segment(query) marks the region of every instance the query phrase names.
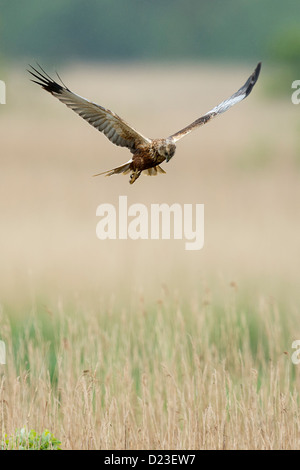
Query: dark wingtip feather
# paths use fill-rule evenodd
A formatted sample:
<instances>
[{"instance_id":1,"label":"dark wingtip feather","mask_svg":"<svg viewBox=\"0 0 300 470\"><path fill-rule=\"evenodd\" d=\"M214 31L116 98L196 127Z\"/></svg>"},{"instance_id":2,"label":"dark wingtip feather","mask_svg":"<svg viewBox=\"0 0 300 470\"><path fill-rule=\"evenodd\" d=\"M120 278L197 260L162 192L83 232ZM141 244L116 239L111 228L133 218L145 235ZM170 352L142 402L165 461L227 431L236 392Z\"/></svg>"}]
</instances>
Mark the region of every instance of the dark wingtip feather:
<instances>
[{"instance_id":1,"label":"dark wingtip feather","mask_svg":"<svg viewBox=\"0 0 300 470\"><path fill-rule=\"evenodd\" d=\"M257 81L260 74L262 62L259 62L256 67L253 73L249 78L245 85L246 91L246 97L250 94L253 88Z\"/></svg>"},{"instance_id":2,"label":"dark wingtip feather","mask_svg":"<svg viewBox=\"0 0 300 470\"><path fill-rule=\"evenodd\" d=\"M37 65L40 70L39 70L31 65L28 66L32 69L27 69L27 70L35 79L36 80L30 79L35 83L36 83L42 87L42 88L50 93L56 93L60 94L63 89L63 87L52 79L43 69L38 63Z\"/></svg>"},{"instance_id":3,"label":"dark wingtip feather","mask_svg":"<svg viewBox=\"0 0 300 470\"><path fill-rule=\"evenodd\" d=\"M259 62L257 65L253 74L253 78L254 84L255 84L260 74L262 63L263 62Z\"/></svg>"}]
</instances>

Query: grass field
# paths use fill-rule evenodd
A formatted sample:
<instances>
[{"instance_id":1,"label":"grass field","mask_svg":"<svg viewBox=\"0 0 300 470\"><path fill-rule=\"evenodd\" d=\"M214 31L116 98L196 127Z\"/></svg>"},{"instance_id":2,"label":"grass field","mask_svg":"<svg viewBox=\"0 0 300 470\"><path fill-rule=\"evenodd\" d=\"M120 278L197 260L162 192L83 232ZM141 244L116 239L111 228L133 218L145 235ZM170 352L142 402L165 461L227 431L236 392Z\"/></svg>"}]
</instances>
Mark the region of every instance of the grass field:
<instances>
[{"instance_id":1,"label":"grass field","mask_svg":"<svg viewBox=\"0 0 300 470\"><path fill-rule=\"evenodd\" d=\"M131 187L126 176L92 178L92 174L112 168L128 160L128 151L115 147L73 113L29 81L24 68L12 69L7 76L7 104L1 106L0 243L0 337L7 345L7 365L0 365L0 419L2 431L10 434L25 426L41 432L47 428L60 440L64 449L276 449L299 448L299 367L291 362L292 342L299 338L300 173L298 108L288 100L266 98L264 92L265 69L252 95L230 111L180 142L175 156L164 168L168 174L155 177L143 176ZM150 137L168 136L210 109L241 86L256 64L240 67L219 67L211 65L101 65L79 64L59 71L66 84L77 93L114 110L142 133ZM128 195L128 203L203 203L205 207L205 244L201 251L185 251L183 240L118 240L100 241L96 236L96 207L103 202L117 204L119 195Z\"/></svg>"}]
</instances>

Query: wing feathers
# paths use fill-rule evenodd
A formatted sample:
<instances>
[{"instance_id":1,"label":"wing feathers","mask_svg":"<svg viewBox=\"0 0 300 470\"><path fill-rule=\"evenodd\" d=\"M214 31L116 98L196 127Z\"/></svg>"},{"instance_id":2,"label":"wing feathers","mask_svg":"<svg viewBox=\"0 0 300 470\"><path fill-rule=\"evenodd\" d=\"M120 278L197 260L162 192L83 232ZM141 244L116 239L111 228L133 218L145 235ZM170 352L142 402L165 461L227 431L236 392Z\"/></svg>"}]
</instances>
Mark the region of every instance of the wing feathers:
<instances>
[{"instance_id":1,"label":"wing feathers","mask_svg":"<svg viewBox=\"0 0 300 470\"><path fill-rule=\"evenodd\" d=\"M65 85L61 85L56 82L39 66L40 71L30 65L31 69L27 71L34 77L33 82L37 83L84 119L99 131L104 133L109 140L116 145L129 148L131 151L140 146L147 145L152 141L145 137L130 126L121 118L117 114L72 92Z\"/></svg>"},{"instance_id":2,"label":"wing feathers","mask_svg":"<svg viewBox=\"0 0 300 470\"><path fill-rule=\"evenodd\" d=\"M229 98L225 100L208 112L203 116L199 118L191 124L174 134L169 137L174 140L172 141L176 142L183 137L188 134L193 130L200 126L205 124L213 118L218 115L225 112L231 107L241 101L248 96L251 92L259 76L261 68L261 62L259 62L255 70L242 87L235 93Z\"/></svg>"}]
</instances>

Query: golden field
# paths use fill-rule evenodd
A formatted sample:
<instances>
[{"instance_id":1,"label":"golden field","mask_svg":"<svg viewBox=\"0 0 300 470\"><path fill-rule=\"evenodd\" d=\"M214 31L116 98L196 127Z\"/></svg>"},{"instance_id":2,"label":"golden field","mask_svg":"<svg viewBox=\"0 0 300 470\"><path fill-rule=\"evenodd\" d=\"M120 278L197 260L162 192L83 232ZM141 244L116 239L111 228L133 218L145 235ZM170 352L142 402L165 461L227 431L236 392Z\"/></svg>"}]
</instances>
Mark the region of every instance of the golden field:
<instances>
[{"instance_id":1,"label":"golden field","mask_svg":"<svg viewBox=\"0 0 300 470\"><path fill-rule=\"evenodd\" d=\"M128 176L91 177L96 173L115 167L129 159L129 151L114 146L102 135L31 81L25 69L11 67L6 78L8 103L0 108L1 141L0 206L1 221L0 242L0 337L7 346L7 365L0 365L1 380L0 385L2 431L9 434L24 426L41 431L47 427L61 440L63 448L132 449L244 449L299 448L299 367L291 362L292 340L299 339L300 175L298 108L287 99L266 98L268 69L263 69L256 87L246 100L178 143L175 157L163 167L168 173L154 177L143 176L132 186L128 184ZM71 90L113 110L143 134L150 137L165 137L182 128L229 96L243 84L256 64L245 66L126 64L75 64L58 72ZM128 203L205 204L205 244L201 251L185 251L184 240L99 240L96 236L96 208L103 202L117 205L120 194L128 196Z\"/></svg>"}]
</instances>

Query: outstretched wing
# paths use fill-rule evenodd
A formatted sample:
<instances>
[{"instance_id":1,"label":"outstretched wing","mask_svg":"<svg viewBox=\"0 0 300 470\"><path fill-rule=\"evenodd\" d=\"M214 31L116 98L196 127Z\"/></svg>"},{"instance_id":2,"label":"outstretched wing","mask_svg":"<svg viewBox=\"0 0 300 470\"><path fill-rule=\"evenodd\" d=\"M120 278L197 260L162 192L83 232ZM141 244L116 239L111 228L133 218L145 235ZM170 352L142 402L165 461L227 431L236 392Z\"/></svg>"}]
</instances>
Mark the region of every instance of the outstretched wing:
<instances>
[{"instance_id":1,"label":"outstretched wing","mask_svg":"<svg viewBox=\"0 0 300 470\"><path fill-rule=\"evenodd\" d=\"M44 89L49 92L63 103L74 111L94 127L105 134L108 139L114 144L122 147L126 147L133 150L140 146L147 145L152 141L145 137L130 126L121 118L113 112L74 93L65 86L60 85L56 82L39 66L40 71L30 65L32 70L27 70L35 79L32 81L40 85Z\"/></svg>"},{"instance_id":2,"label":"outstretched wing","mask_svg":"<svg viewBox=\"0 0 300 470\"><path fill-rule=\"evenodd\" d=\"M229 98L225 100L214 108L198 119L186 127L174 134L169 137L175 142L177 141L198 127L209 122L213 118L220 114L225 112L231 107L241 101L248 96L251 92L259 76L261 68L261 62L259 62L254 72L248 79L244 85L235 93Z\"/></svg>"}]
</instances>

